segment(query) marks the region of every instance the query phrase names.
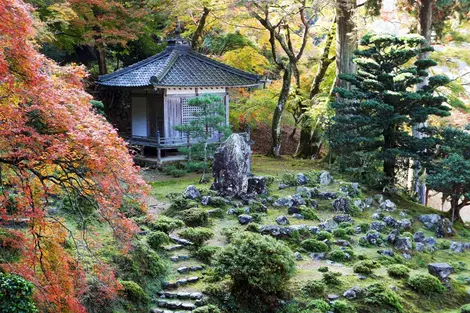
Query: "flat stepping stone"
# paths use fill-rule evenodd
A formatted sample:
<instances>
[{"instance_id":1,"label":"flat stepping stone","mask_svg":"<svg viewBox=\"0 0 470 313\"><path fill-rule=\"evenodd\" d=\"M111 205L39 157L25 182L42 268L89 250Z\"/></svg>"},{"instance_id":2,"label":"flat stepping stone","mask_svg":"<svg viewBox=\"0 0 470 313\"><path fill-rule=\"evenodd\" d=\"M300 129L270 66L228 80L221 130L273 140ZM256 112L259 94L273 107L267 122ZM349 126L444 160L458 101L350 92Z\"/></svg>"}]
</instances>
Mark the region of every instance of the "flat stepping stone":
<instances>
[{"instance_id":1,"label":"flat stepping stone","mask_svg":"<svg viewBox=\"0 0 470 313\"><path fill-rule=\"evenodd\" d=\"M200 280L200 277L196 276L192 276L192 277L185 278L181 278L177 280L174 282L163 282L162 284L162 288L165 290L171 289L175 289L179 287L179 286L183 286L189 284L194 283Z\"/></svg>"},{"instance_id":2,"label":"flat stepping stone","mask_svg":"<svg viewBox=\"0 0 470 313\"><path fill-rule=\"evenodd\" d=\"M191 258L190 256L184 255L176 255L178 256L174 256L170 257L170 260L173 262L178 262L187 260Z\"/></svg>"},{"instance_id":3,"label":"flat stepping stone","mask_svg":"<svg viewBox=\"0 0 470 313\"><path fill-rule=\"evenodd\" d=\"M166 291L160 291L156 294L161 298L164 299L168 299L195 300L200 300L204 298L204 295L200 292L191 292L193 293L187 292L180 292L174 291L176 292Z\"/></svg>"},{"instance_id":4,"label":"flat stepping stone","mask_svg":"<svg viewBox=\"0 0 470 313\"><path fill-rule=\"evenodd\" d=\"M173 251L181 249L185 248L183 247L185 246L179 244L177 245L176 245L164 248L168 251Z\"/></svg>"},{"instance_id":5,"label":"flat stepping stone","mask_svg":"<svg viewBox=\"0 0 470 313\"><path fill-rule=\"evenodd\" d=\"M196 309L197 307L194 303L177 301L159 300L157 302L157 306L160 308L168 309L173 310L188 310L190 311Z\"/></svg>"},{"instance_id":6,"label":"flat stepping stone","mask_svg":"<svg viewBox=\"0 0 470 313\"><path fill-rule=\"evenodd\" d=\"M188 266L180 267L177 269L178 273L183 274L181 273L186 273L196 271L200 271L204 269L203 266L199 266L199 265L197 266Z\"/></svg>"},{"instance_id":7,"label":"flat stepping stone","mask_svg":"<svg viewBox=\"0 0 470 313\"><path fill-rule=\"evenodd\" d=\"M180 238L177 236L172 234L168 236L175 242L181 245L186 246L190 246L194 244L190 241L182 238Z\"/></svg>"}]
</instances>

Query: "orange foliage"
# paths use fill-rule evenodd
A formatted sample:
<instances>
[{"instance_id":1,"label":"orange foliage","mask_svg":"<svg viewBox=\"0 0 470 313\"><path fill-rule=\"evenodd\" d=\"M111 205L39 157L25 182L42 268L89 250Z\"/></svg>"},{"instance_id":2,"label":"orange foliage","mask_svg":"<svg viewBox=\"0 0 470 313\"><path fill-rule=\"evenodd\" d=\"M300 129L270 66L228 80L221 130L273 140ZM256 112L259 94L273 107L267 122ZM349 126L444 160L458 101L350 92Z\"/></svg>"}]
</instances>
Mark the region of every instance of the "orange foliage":
<instances>
[{"instance_id":1,"label":"orange foliage","mask_svg":"<svg viewBox=\"0 0 470 313\"><path fill-rule=\"evenodd\" d=\"M48 217L46 212L51 195L58 196L71 194L93 199L99 216L111 226L116 236L126 248L138 228L132 221L124 217L118 210L126 194L139 199L149 189L140 177L124 142L105 119L94 113L89 101L92 97L83 90L83 79L86 74L83 67L72 65L63 68L36 51L31 8L20 0L0 0L0 32L2 39L0 53L0 223L5 220L22 219L28 223L30 233L20 237L22 250L21 262L13 264L0 264L5 270L19 274L34 283L37 288L36 297L43 312L86 312L78 300L86 289L85 274L97 276L106 288L105 296L114 297L119 287L112 272L105 265L85 271L77 260L64 249L65 240L69 234L60 220Z\"/></svg>"}]
</instances>

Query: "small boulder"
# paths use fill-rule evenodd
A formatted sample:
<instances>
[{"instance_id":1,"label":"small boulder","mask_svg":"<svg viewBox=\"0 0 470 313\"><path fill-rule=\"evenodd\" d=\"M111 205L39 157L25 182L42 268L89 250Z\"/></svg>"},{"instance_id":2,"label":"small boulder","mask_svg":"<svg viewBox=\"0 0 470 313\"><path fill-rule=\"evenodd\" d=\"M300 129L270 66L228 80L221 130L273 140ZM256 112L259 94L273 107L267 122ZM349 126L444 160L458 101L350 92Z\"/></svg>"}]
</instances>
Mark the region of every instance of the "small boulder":
<instances>
[{"instance_id":1,"label":"small boulder","mask_svg":"<svg viewBox=\"0 0 470 313\"><path fill-rule=\"evenodd\" d=\"M344 214L342 215L337 215L333 217L333 218L335 222L340 223L345 222L352 223L354 222L352 218L349 214Z\"/></svg>"},{"instance_id":2,"label":"small boulder","mask_svg":"<svg viewBox=\"0 0 470 313\"><path fill-rule=\"evenodd\" d=\"M411 251L413 247L411 238L404 236L399 236L395 241L394 245L396 249L402 251L407 251L405 252Z\"/></svg>"},{"instance_id":3,"label":"small boulder","mask_svg":"<svg viewBox=\"0 0 470 313\"><path fill-rule=\"evenodd\" d=\"M318 227L323 230L331 232L332 231L337 228L338 228L339 225L332 219L329 219L324 222L319 224Z\"/></svg>"},{"instance_id":4,"label":"small boulder","mask_svg":"<svg viewBox=\"0 0 470 313\"><path fill-rule=\"evenodd\" d=\"M386 227L386 223L381 221L373 221L370 225L370 229L380 232Z\"/></svg>"},{"instance_id":5,"label":"small boulder","mask_svg":"<svg viewBox=\"0 0 470 313\"><path fill-rule=\"evenodd\" d=\"M250 177L248 178L248 182L247 193L250 194L255 194L259 195L263 194L267 194L267 181L266 177L260 176L253 176L255 177Z\"/></svg>"},{"instance_id":6,"label":"small boulder","mask_svg":"<svg viewBox=\"0 0 470 313\"><path fill-rule=\"evenodd\" d=\"M395 256L395 253L391 250L378 250L377 253L383 255L393 257Z\"/></svg>"},{"instance_id":7,"label":"small boulder","mask_svg":"<svg viewBox=\"0 0 470 313\"><path fill-rule=\"evenodd\" d=\"M193 199L197 199L201 197L201 195L198 189L193 185L189 185L186 189L183 195L185 198L195 200Z\"/></svg>"},{"instance_id":8,"label":"small boulder","mask_svg":"<svg viewBox=\"0 0 470 313\"><path fill-rule=\"evenodd\" d=\"M420 231L414 233L414 241L417 242L424 242L425 238L425 236L424 232Z\"/></svg>"},{"instance_id":9,"label":"small boulder","mask_svg":"<svg viewBox=\"0 0 470 313\"><path fill-rule=\"evenodd\" d=\"M243 214L238 216L238 220L241 225L245 225L251 223L253 221L253 217L249 215L245 214Z\"/></svg>"},{"instance_id":10,"label":"small boulder","mask_svg":"<svg viewBox=\"0 0 470 313\"><path fill-rule=\"evenodd\" d=\"M387 242L391 244L393 244L399 235L399 230L397 229L395 229L391 231L386 238Z\"/></svg>"},{"instance_id":11,"label":"small boulder","mask_svg":"<svg viewBox=\"0 0 470 313\"><path fill-rule=\"evenodd\" d=\"M463 253L465 249L463 243L452 241L449 249L454 252L459 253Z\"/></svg>"},{"instance_id":12,"label":"small boulder","mask_svg":"<svg viewBox=\"0 0 470 313\"><path fill-rule=\"evenodd\" d=\"M303 258L300 252L299 253L298 251L294 253L296 260L299 261L303 260Z\"/></svg>"},{"instance_id":13,"label":"small boulder","mask_svg":"<svg viewBox=\"0 0 470 313\"><path fill-rule=\"evenodd\" d=\"M392 212L396 210L396 204L391 201L387 199L381 203L380 204L380 209L387 212Z\"/></svg>"},{"instance_id":14,"label":"small boulder","mask_svg":"<svg viewBox=\"0 0 470 313\"><path fill-rule=\"evenodd\" d=\"M452 222L447 218L443 218L439 220L436 226L436 235L438 238L449 237L454 235L455 233Z\"/></svg>"},{"instance_id":15,"label":"small boulder","mask_svg":"<svg viewBox=\"0 0 470 313\"><path fill-rule=\"evenodd\" d=\"M333 192L319 192L316 196L321 199L323 200L327 200L336 199L338 196L338 194Z\"/></svg>"},{"instance_id":16,"label":"small boulder","mask_svg":"<svg viewBox=\"0 0 470 313\"><path fill-rule=\"evenodd\" d=\"M304 215L297 213L296 213L292 214L292 216L293 218L303 220L305 218Z\"/></svg>"},{"instance_id":17,"label":"small boulder","mask_svg":"<svg viewBox=\"0 0 470 313\"><path fill-rule=\"evenodd\" d=\"M421 242L416 242L415 245L415 250L419 252L421 252L425 250L425 244Z\"/></svg>"},{"instance_id":18,"label":"small boulder","mask_svg":"<svg viewBox=\"0 0 470 313\"><path fill-rule=\"evenodd\" d=\"M371 217L373 219L380 220L382 218L382 214L380 212L376 212L372 214Z\"/></svg>"},{"instance_id":19,"label":"small boulder","mask_svg":"<svg viewBox=\"0 0 470 313\"><path fill-rule=\"evenodd\" d=\"M366 233L367 234L363 237L369 244L376 245L380 245L382 241L382 237L381 237L380 233L379 233L375 231L370 231Z\"/></svg>"},{"instance_id":20,"label":"small boulder","mask_svg":"<svg viewBox=\"0 0 470 313\"><path fill-rule=\"evenodd\" d=\"M300 213L300 211L299 207L296 206L292 206L288 208L288 213L289 215L298 214Z\"/></svg>"},{"instance_id":21,"label":"small boulder","mask_svg":"<svg viewBox=\"0 0 470 313\"><path fill-rule=\"evenodd\" d=\"M397 225L399 228L403 230L407 230L411 228L412 224L411 220L407 219L402 219L397 221Z\"/></svg>"},{"instance_id":22,"label":"small boulder","mask_svg":"<svg viewBox=\"0 0 470 313\"><path fill-rule=\"evenodd\" d=\"M286 216L281 215L281 216L276 217L275 220L278 225L284 225L289 224L289 222Z\"/></svg>"},{"instance_id":23,"label":"small boulder","mask_svg":"<svg viewBox=\"0 0 470 313\"><path fill-rule=\"evenodd\" d=\"M441 216L440 216L437 214L425 214L418 217L419 221L423 223L426 228L431 230L435 230L439 221L441 220Z\"/></svg>"},{"instance_id":24,"label":"small boulder","mask_svg":"<svg viewBox=\"0 0 470 313\"><path fill-rule=\"evenodd\" d=\"M391 216L386 216L381 220L386 223L387 226L391 227L395 227L397 223L397 221Z\"/></svg>"},{"instance_id":25,"label":"small boulder","mask_svg":"<svg viewBox=\"0 0 470 313\"><path fill-rule=\"evenodd\" d=\"M308 177L306 176L302 173L298 173L297 176L297 181L299 185L306 185L309 181Z\"/></svg>"},{"instance_id":26,"label":"small boulder","mask_svg":"<svg viewBox=\"0 0 470 313\"><path fill-rule=\"evenodd\" d=\"M312 194L311 190L308 187L300 186L296 188L296 193L301 195L301 197L308 199L310 199L312 195Z\"/></svg>"},{"instance_id":27,"label":"small boulder","mask_svg":"<svg viewBox=\"0 0 470 313\"><path fill-rule=\"evenodd\" d=\"M349 199L342 197L335 199L332 203L332 209L335 211L345 212L349 212L350 208Z\"/></svg>"},{"instance_id":28,"label":"small boulder","mask_svg":"<svg viewBox=\"0 0 470 313\"><path fill-rule=\"evenodd\" d=\"M442 281L447 281L449 276L454 272L454 268L450 265L447 263L432 263L428 264L428 273L438 278Z\"/></svg>"},{"instance_id":29,"label":"small boulder","mask_svg":"<svg viewBox=\"0 0 470 313\"><path fill-rule=\"evenodd\" d=\"M329 185L333 181L333 177L332 176L328 171L325 171L321 173L319 177L319 181L321 185Z\"/></svg>"},{"instance_id":30,"label":"small boulder","mask_svg":"<svg viewBox=\"0 0 470 313\"><path fill-rule=\"evenodd\" d=\"M276 200L273 204L274 207L289 207L293 206L294 202L291 196L287 196L289 197L283 197Z\"/></svg>"},{"instance_id":31,"label":"small boulder","mask_svg":"<svg viewBox=\"0 0 470 313\"><path fill-rule=\"evenodd\" d=\"M278 188L280 189L278 190L286 189L290 187L290 186L284 183L280 183Z\"/></svg>"},{"instance_id":32,"label":"small boulder","mask_svg":"<svg viewBox=\"0 0 470 313\"><path fill-rule=\"evenodd\" d=\"M201 204L205 206L207 206L209 204L210 200L210 196L203 196L201 200Z\"/></svg>"}]
</instances>

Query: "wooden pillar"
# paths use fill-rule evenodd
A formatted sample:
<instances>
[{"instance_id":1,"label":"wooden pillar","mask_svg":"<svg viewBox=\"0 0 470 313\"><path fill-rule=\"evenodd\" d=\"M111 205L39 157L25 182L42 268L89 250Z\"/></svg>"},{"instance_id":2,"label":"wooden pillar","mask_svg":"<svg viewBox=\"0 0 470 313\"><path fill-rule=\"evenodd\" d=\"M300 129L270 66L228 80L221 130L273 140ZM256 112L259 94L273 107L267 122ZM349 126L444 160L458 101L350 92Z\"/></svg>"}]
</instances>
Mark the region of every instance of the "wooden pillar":
<instances>
[{"instance_id":1,"label":"wooden pillar","mask_svg":"<svg viewBox=\"0 0 470 313\"><path fill-rule=\"evenodd\" d=\"M226 125L229 126L229 99L228 90L226 87L225 91L226 91L224 99L225 103L225 107L226 121Z\"/></svg>"},{"instance_id":2,"label":"wooden pillar","mask_svg":"<svg viewBox=\"0 0 470 313\"><path fill-rule=\"evenodd\" d=\"M160 131L158 129L156 134L157 144L157 160L160 164L162 160L161 159L161 144L160 139L161 139L160 135Z\"/></svg>"}]
</instances>

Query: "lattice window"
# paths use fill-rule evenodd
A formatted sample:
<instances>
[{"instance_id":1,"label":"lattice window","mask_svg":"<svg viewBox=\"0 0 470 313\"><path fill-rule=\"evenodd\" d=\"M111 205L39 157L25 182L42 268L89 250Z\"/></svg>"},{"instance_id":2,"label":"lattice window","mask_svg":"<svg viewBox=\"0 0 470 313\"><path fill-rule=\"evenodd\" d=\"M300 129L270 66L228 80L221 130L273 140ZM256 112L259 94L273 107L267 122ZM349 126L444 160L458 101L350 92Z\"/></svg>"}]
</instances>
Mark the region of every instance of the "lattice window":
<instances>
[{"instance_id":1,"label":"lattice window","mask_svg":"<svg viewBox=\"0 0 470 313\"><path fill-rule=\"evenodd\" d=\"M201 108L196 106L189 106L188 101L192 98L182 98L182 122L183 124L187 124L191 121L197 119L197 116L194 116L194 113L202 111L201 110Z\"/></svg>"}]
</instances>

